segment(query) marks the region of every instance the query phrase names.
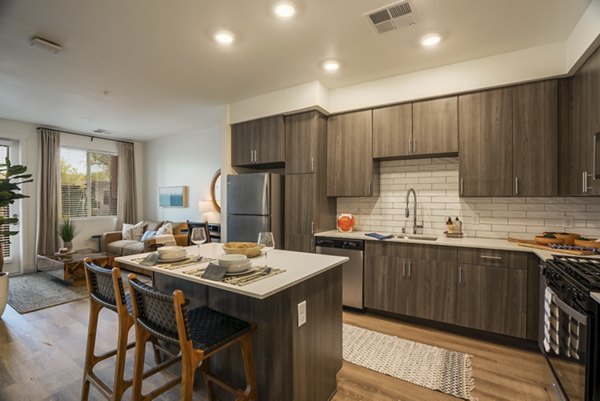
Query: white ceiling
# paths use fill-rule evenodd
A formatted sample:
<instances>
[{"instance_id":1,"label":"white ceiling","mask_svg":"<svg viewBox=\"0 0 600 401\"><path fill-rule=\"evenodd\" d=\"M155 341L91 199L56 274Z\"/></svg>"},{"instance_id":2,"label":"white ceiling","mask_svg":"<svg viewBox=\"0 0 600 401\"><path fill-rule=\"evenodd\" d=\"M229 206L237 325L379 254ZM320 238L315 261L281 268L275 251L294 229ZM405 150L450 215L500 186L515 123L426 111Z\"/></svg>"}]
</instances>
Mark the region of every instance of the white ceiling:
<instances>
[{"instance_id":1,"label":"white ceiling","mask_svg":"<svg viewBox=\"0 0 600 401\"><path fill-rule=\"evenodd\" d=\"M375 34L363 17L364 13L394 2L390 0L297 0L301 10L295 20L284 22L276 19L269 13L271 0L87 0L5 0L0 3L0 117L86 132L101 128L111 131L115 137L143 140L192 131L218 124L221 118L220 105L315 80L332 88L564 40L568 37L591 0L411 0L417 15L417 25L380 35ZM233 30L241 40L230 48L219 47L209 39L212 32L221 27ZM63 53L55 54L29 46L29 40L35 34L64 45ZM420 48L419 38L432 30L441 33L445 39L436 49ZM328 74L319 69L320 62L329 58L339 59L342 66L336 74Z\"/></svg>"}]
</instances>

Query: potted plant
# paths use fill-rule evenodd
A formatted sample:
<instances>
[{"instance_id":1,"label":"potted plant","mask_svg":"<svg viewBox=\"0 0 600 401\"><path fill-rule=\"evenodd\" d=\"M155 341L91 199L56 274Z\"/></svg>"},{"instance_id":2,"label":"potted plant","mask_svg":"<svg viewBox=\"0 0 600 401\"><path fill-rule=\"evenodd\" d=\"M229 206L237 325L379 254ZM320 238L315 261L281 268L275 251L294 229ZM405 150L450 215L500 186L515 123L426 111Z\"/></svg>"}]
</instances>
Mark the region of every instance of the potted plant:
<instances>
[{"instance_id":1,"label":"potted plant","mask_svg":"<svg viewBox=\"0 0 600 401\"><path fill-rule=\"evenodd\" d=\"M72 220L68 218L64 218L60 224L58 230L58 234L68 251L72 251L72 241L76 235L76 229L75 225Z\"/></svg>"},{"instance_id":2,"label":"potted plant","mask_svg":"<svg viewBox=\"0 0 600 401\"><path fill-rule=\"evenodd\" d=\"M20 185L32 181L31 174L26 174L27 167L20 165L12 165L7 156L4 164L0 164L0 208L7 207L19 199L30 197L21 193ZM18 217L10 217L0 214L0 317L3 314L8 297L8 273L2 271L4 263L2 243L7 237L16 235L19 231L11 231L10 228L2 229L6 225L13 225L18 223Z\"/></svg>"}]
</instances>

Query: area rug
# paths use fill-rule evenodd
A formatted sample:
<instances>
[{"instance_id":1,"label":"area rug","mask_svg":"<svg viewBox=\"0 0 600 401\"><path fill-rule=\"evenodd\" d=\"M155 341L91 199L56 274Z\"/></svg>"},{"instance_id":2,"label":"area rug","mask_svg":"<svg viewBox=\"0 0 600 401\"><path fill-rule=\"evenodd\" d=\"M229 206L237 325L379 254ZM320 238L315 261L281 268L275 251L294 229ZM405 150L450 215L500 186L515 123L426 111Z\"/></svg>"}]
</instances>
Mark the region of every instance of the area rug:
<instances>
[{"instance_id":1,"label":"area rug","mask_svg":"<svg viewBox=\"0 0 600 401\"><path fill-rule=\"evenodd\" d=\"M470 401L477 400L471 396L474 386L470 356L466 354L411 341L350 325L343 324L343 360L417 385Z\"/></svg>"},{"instance_id":2,"label":"area rug","mask_svg":"<svg viewBox=\"0 0 600 401\"><path fill-rule=\"evenodd\" d=\"M49 270L9 277L9 287L8 304L20 314L24 314L43 309L86 298L88 294L86 285L75 286L69 281L63 280L63 268ZM146 276L137 274L139 280L147 284L151 285L151 279ZM123 282L126 287L128 283L126 276L127 271L122 271Z\"/></svg>"},{"instance_id":3,"label":"area rug","mask_svg":"<svg viewBox=\"0 0 600 401\"><path fill-rule=\"evenodd\" d=\"M82 299L88 296L86 286L73 286L71 282L60 279L63 273L63 269L57 269L9 277L9 284L8 304L19 313L23 314L50 307Z\"/></svg>"}]
</instances>

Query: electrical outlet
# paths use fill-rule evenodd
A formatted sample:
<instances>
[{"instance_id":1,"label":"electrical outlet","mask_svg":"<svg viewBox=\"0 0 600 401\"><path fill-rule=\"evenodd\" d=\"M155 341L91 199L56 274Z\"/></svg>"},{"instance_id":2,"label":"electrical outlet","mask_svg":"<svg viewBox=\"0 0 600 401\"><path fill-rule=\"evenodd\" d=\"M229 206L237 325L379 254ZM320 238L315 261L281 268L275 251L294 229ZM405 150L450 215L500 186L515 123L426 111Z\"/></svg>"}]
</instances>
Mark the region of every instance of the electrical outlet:
<instances>
[{"instance_id":1,"label":"electrical outlet","mask_svg":"<svg viewBox=\"0 0 600 401\"><path fill-rule=\"evenodd\" d=\"M306 301L302 301L302 302L298 304L298 327L300 327L306 323L307 319Z\"/></svg>"}]
</instances>

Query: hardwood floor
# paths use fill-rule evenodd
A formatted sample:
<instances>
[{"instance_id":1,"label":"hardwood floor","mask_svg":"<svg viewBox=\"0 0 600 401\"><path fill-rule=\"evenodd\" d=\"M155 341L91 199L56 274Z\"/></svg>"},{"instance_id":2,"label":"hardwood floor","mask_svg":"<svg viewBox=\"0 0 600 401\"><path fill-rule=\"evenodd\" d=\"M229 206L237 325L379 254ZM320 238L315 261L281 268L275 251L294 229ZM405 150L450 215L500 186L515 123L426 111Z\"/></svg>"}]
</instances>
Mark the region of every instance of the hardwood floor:
<instances>
[{"instance_id":1,"label":"hardwood floor","mask_svg":"<svg viewBox=\"0 0 600 401\"><path fill-rule=\"evenodd\" d=\"M79 400L82 377L82 371L88 315L88 304L86 299L24 315L20 315L8 306L0 322L0 401L64 401ZM344 321L351 324L421 342L471 354L476 388L473 394L481 400L531 401L548 400L541 382L542 374L545 365L541 355L485 342L380 317L345 312ZM350 364L345 363L338 376L338 391L332 401L368 400L373 401L457 401L454 397L430 390ZM114 347L116 339L116 315L109 311L103 311L100 316L98 336L98 353ZM113 359L100 364L100 377L110 382ZM176 400L178 396L178 387L158 399L164 401ZM129 351L126 372L132 371L133 354ZM101 400L99 393L92 388L89 400ZM148 347L146 360L153 361L151 351ZM204 400L203 394L196 394L194 400ZM164 376L156 379L162 382L169 378ZM128 390L124 399L130 399Z\"/></svg>"}]
</instances>

